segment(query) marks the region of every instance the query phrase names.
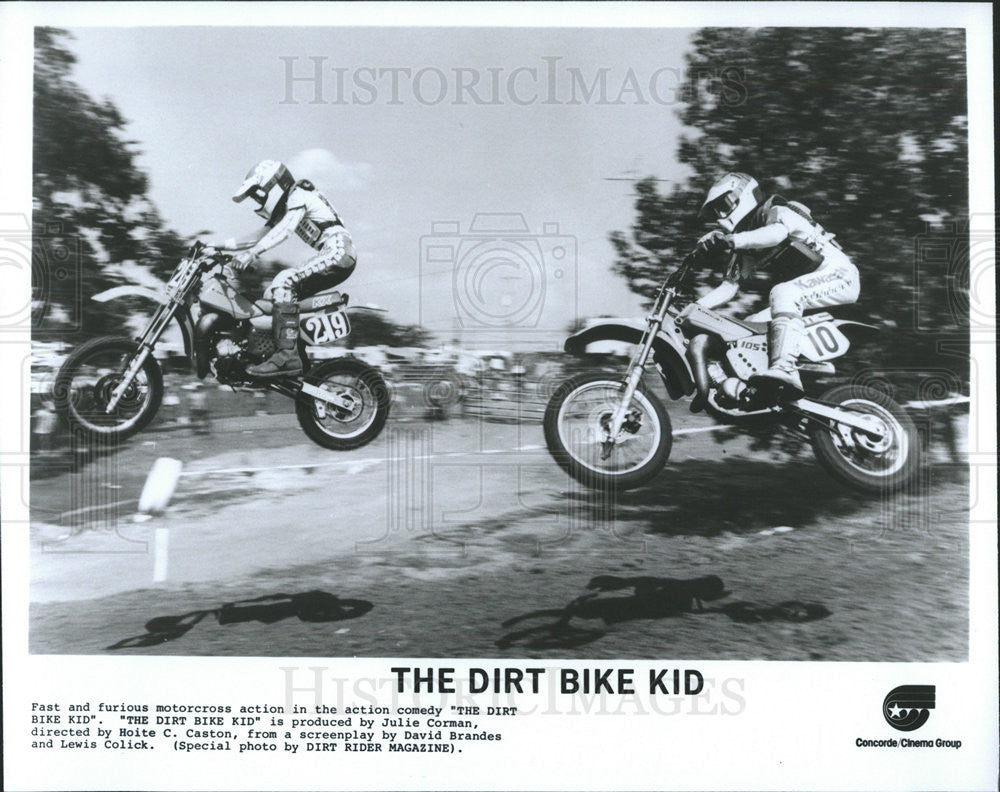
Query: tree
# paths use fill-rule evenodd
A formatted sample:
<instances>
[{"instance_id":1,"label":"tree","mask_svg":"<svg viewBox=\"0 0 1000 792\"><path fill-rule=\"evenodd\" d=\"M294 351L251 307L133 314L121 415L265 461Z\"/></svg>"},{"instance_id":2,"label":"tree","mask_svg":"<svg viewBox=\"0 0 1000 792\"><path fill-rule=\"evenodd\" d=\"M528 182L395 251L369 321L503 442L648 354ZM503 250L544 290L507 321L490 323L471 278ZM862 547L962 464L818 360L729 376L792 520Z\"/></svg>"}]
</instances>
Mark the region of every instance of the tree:
<instances>
[{"instance_id":1,"label":"tree","mask_svg":"<svg viewBox=\"0 0 1000 792\"><path fill-rule=\"evenodd\" d=\"M766 189L807 204L824 227L833 232L862 272L862 293L858 311L887 328L874 355L853 365L932 368L941 365L967 378L967 310L968 248L963 242L968 217L965 46L961 30L768 28L755 30L710 28L698 32L686 60L691 90L679 114L691 131L680 140L676 157L691 169L690 178L663 194L651 178L635 184L636 219L629 233L613 232L610 239L617 253L616 268L633 290L647 297L704 230L695 215L712 180L729 169L754 173ZM952 245L946 260L927 263L921 248L934 240ZM715 78L721 67L740 76L744 90L726 93ZM704 284L717 282L720 273L703 266L697 279ZM959 356L947 357L946 347Z\"/></svg>"},{"instance_id":2,"label":"tree","mask_svg":"<svg viewBox=\"0 0 1000 792\"><path fill-rule=\"evenodd\" d=\"M148 179L136 164L136 144L124 137L126 122L112 102L94 100L70 78L75 57L62 43L70 35L61 29L35 28L34 116L33 123L33 296L40 304L36 314L35 337L48 338L81 329L88 334L120 329L122 317L109 312L109 306L92 303L86 298L116 282L117 277L109 265L136 264L161 277L171 271L187 243L167 227L147 196Z\"/></svg>"}]
</instances>

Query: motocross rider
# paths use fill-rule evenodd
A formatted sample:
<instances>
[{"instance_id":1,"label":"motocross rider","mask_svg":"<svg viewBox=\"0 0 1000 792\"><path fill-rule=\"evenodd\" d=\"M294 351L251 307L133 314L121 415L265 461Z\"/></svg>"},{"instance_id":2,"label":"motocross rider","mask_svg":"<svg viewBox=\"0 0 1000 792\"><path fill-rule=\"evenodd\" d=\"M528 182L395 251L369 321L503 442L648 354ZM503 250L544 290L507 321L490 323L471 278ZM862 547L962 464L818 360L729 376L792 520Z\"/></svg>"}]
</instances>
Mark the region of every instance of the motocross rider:
<instances>
[{"instance_id":1,"label":"motocross rider","mask_svg":"<svg viewBox=\"0 0 1000 792\"><path fill-rule=\"evenodd\" d=\"M698 249L705 253L734 255L721 284L695 301L704 308L713 308L729 301L737 294L741 282L759 269L769 269L773 275L768 308L747 318L751 321L768 321L769 369L750 380L762 384L781 384L801 393L802 386L796 364L800 342L804 333L803 310L854 303L859 298L860 282L859 271L828 232L813 220L807 207L776 195L766 198L755 178L742 173L728 173L712 184L698 217L720 226L699 239Z\"/></svg>"},{"instance_id":2,"label":"motocross rider","mask_svg":"<svg viewBox=\"0 0 1000 792\"><path fill-rule=\"evenodd\" d=\"M307 180L296 181L285 165L275 160L263 160L253 167L232 197L238 203L249 197L256 203L255 213L265 220L264 228L250 239L237 243L234 239L213 246L221 250L237 251L231 266L238 270L244 270L261 254L281 243L294 231L316 254L299 267L280 270L264 292L264 297L273 300L272 323L276 351L269 359L246 369L252 376L266 378L299 374L303 368L297 352L299 308L298 301L340 284L353 273L356 263L356 254L352 239L331 203Z\"/></svg>"}]
</instances>

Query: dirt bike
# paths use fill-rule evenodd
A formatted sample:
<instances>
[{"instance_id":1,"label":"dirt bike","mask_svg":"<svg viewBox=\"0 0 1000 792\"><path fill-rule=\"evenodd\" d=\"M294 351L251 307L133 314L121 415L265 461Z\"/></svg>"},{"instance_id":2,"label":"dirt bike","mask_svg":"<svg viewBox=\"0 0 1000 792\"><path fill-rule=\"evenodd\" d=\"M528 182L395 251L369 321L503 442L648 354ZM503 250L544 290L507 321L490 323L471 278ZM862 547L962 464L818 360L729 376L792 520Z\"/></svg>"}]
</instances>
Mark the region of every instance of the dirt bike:
<instances>
[{"instance_id":1,"label":"dirt bike","mask_svg":"<svg viewBox=\"0 0 1000 792\"><path fill-rule=\"evenodd\" d=\"M54 391L56 405L71 427L94 436L126 438L142 430L154 418L163 397L163 375L153 351L174 318L180 327L185 352L199 380L210 374L220 383L238 390L271 390L293 399L299 424L309 439L330 450L350 450L371 442L383 428L389 413L389 391L378 370L353 357L313 361L308 349L327 346L346 337L351 332L347 295L330 289L300 301L298 352L303 365L303 374L270 379L254 379L246 368L267 358L276 350L271 330L272 301L246 299L230 282L232 257L196 242L182 259L161 292L141 286L116 286L91 298L102 303L117 299L141 297L159 304L138 340L122 337L97 337L82 344L67 357L56 377ZM367 305L351 309L382 310Z\"/></svg>"},{"instance_id":2,"label":"dirt bike","mask_svg":"<svg viewBox=\"0 0 1000 792\"><path fill-rule=\"evenodd\" d=\"M739 426L771 424L807 438L819 462L836 479L862 491L887 492L903 486L918 471L921 461L920 442L914 423L904 409L881 391L858 384L839 385L815 398L796 391L782 393L750 381L768 368L767 324L737 320L692 303L680 311L674 306L680 286L698 254L695 250L663 282L646 319L598 321L566 339L566 352L581 353L593 342L611 340L637 345L623 377L600 373L583 374L561 383L549 401L542 421L549 453L571 476L588 486L628 489L652 480L666 464L672 445L671 421L662 400L642 383L643 374L652 362L671 400L693 395L692 412L705 411L721 423ZM847 353L852 338L879 328L819 312L804 316L805 332L797 364L802 374L831 375L835 370L831 361Z\"/></svg>"}]
</instances>

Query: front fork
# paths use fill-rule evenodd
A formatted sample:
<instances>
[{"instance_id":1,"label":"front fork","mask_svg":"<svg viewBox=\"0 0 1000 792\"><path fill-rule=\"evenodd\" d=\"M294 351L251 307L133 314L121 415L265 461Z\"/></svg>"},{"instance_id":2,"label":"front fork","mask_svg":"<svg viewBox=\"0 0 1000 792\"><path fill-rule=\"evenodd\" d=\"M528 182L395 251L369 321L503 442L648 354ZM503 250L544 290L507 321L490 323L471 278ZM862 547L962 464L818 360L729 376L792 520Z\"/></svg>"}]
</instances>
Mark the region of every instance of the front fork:
<instances>
[{"instance_id":1,"label":"front fork","mask_svg":"<svg viewBox=\"0 0 1000 792\"><path fill-rule=\"evenodd\" d=\"M132 383L151 353L160 337L172 318L176 310L176 304L172 301L169 305L160 305L139 339L139 351L132 356L122 375L121 380L112 392L111 396L105 409L106 414L112 413Z\"/></svg>"},{"instance_id":2,"label":"front fork","mask_svg":"<svg viewBox=\"0 0 1000 792\"><path fill-rule=\"evenodd\" d=\"M612 415L611 420L606 430L607 434L605 439L606 455L610 454L611 449L620 433L627 417L632 399L641 381L660 323L658 319L652 318L649 322L649 326L644 341L637 354L631 361L624 379L624 388L621 399Z\"/></svg>"}]
</instances>

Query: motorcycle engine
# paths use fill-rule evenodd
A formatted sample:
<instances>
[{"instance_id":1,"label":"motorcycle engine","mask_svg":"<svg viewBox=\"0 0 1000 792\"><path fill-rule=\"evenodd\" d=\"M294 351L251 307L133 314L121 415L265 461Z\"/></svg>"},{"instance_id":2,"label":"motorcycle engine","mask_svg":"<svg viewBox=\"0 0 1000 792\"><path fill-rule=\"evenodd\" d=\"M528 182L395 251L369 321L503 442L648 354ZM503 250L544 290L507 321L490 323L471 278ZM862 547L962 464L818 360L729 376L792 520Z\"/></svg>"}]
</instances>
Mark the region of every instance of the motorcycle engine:
<instances>
[{"instance_id":1,"label":"motorcycle engine","mask_svg":"<svg viewBox=\"0 0 1000 792\"><path fill-rule=\"evenodd\" d=\"M239 354L243 348L234 340L230 337L226 336L217 341L215 350L217 357L223 358Z\"/></svg>"},{"instance_id":2,"label":"motorcycle engine","mask_svg":"<svg viewBox=\"0 0 1000 792\"><path fill-rule=\"evenodd\" d=\"M732 402L739 402L743 396L747 388L747 384L738 378L734 377L730 377L723 381L721 385L721 391Z\"/></svg>"},{"instance_id":3,"label":"motorcycle engine","mask_svg":"<svg viewBox=\"0 0 1000 792\"><path fill-rule=\"evenodd\" d=\"M707 366L707 371L711 384L716 392L721 403L725 406L735 406L740 403L744 396L747 386L745 382L738 377L732 376L726 371L721 363L717 361L711 361Z\"/></svg>"},{"instance_id":4,"label":"motorcycle engine","mask_svg":"<svg viewBox=\"0 0 1000 792\"><path fill-rule=\"evenodd\" d=\"M222 334L215 339L214 350L214 355L211 365L219 382L226 384L237 384L246 380L246 369L244 345L236 338L228 334Z\"/></svg>"},{"instance_id":5,"label":"motorcycle engine","mask_svg":"<svg viewBox=\"0 0 1000 792\"><path fill-rule=\"evenodd\" d=\"M214 343L214 357L211 364L217 378L221 383L233 385L247 384L251 379L245 370L248 365L258 363L275 353L276 347L271 333L254 329L245 337L224 333L217 336Z\"/></svg>"}]
</instances>

